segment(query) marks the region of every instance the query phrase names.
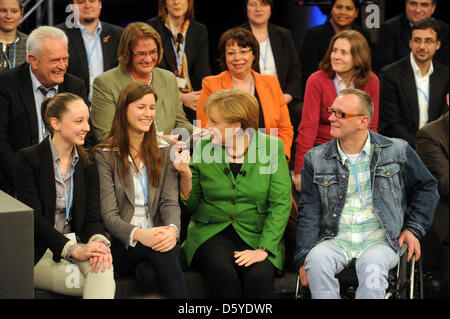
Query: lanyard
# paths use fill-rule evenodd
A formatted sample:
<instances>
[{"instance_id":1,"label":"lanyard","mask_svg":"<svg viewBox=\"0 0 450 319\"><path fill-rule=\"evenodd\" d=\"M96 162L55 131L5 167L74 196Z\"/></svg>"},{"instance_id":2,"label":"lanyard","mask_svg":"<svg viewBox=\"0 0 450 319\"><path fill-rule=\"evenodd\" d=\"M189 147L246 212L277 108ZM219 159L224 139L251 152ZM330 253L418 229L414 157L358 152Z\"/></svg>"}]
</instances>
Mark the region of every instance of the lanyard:
<instances>
[{"instance_id":1,"label":"lanyard","mask_svg":"<svg viewBox=\"0 0 450 319\"><path fill-rule=\"evenodd\" d=\"M174 53L176 57L177 69L177 71L178 75L179 75L181 63L182 63L182 58L184 54L185 49L185 45L186 41L184 39L182 42L181 51L179 55L175 45L173 37L171 37L171 42Z\"/></svg>"},{"instance_id":2,"label":"lanyard","mask_svg":"<svg viewBox=\"0 0 450 319\"><path fill-rule=\"evenodd\" d=\"M254 79L252 73L251 76L251 88L250 93L253 94L254 88ZM236 87L234 83L233 78L232 80L233 88L236 89Z\"/></svg>"},{"instance_id":3,"label":"lanyard","mask_svg":"<svg viewBox=\"0 0 450 319\"><path fill-rule=\"evenodd\" d=\"M139 180L143 192L144 198L144 203L146 211L148 208L148 188L147 175L146 170L144 165L144 173L145 183L144 183L141 175L139 170L138 169L137 173Z\"/></svg>"},{"instance_id":4,"label":"lanyard","mask_svg":"<svg viewBox=\"0 0 450 319\"><path fill-rule=\"evenodd\" d=\"M417 86L416 86L418 90L422 93L427 103L429 104L429 98L428 96L421 87Z\"/></svg>"},{"instance_id":5,"label":"lanyard","mask_svg":"<svg viewBox=\"0 0 450 319\"><path fill-rule=\"evenodd\" d=\"M362 150L361 153L359 153L355 161L355 162L354 166L350 158L344 153L347 158L348 161L352 170L354 176L357 189L360 201L361 207L363 209L364 209L367 203L366 201L366 204L363 204L363 201L360 187L359 182L357 168L357 164L360 157L362 153Z\"/></svg>"},{"instance_id":6,"label":"lanyard","mask_svg":"<svg viewBox=\"0 0 450 319\"><path fill-rule=\"evenodd\" d=\"M64 188L65 195L66 213L66 226L68 223L69 219L69 215L72 204L73 196L73 175L74 169L72 165L71 163L70 180L71 178L70 197L69 202L68 200L68 196L66 186L61 173L58 165L56 165L56 168L61 182Z\"/></svg>"},{"instance_id":7,"label":"lanyard","mask_svg":"<svg viewBox=\"0 0 450 319\"><path fill-rule=\"evenodd\" d=\"M270 41L269 37L268 39L267 37L266 43L265 52L264 56L263 56L260 51L260 56L263 62L264 67L264 71L266 71L267 67L267 59L268 49Z\"/></svg>"},{"instance_id":8,"label":"lanyard","mask_svg":"<svg viewBox=\"0 0 450 319\"><path fill-rule=\"evenodd\" d=\"M333 81L336 91L337 96L339 96L339 91L336 79L336 77Z\"/></svg>"},{"instance_id":9,"label":"lanyard","mask_svg":"<svg viewBox=\"0 0 450 319\"><path fill-rule=\"evenodd\" d=\"M96 37L92 46L89 52L87 50L87 57L89 69L91 68L91 60L96 47L98 42L100 41L100 33L97 33Z\"/></svg>"},{"instance_id":10,"label":"lanyard","mask_svg":"<svg viewBox=\"0 0 450 319\"><path fill-rule=\"evenodd\" d=\"M16 43L17 37L13 45L13 61L12 65L5 51L2 50L2 53L4 57L8 64L8 67L11 69L15 67L16 65Z\"/></svg>"}]
</instances>

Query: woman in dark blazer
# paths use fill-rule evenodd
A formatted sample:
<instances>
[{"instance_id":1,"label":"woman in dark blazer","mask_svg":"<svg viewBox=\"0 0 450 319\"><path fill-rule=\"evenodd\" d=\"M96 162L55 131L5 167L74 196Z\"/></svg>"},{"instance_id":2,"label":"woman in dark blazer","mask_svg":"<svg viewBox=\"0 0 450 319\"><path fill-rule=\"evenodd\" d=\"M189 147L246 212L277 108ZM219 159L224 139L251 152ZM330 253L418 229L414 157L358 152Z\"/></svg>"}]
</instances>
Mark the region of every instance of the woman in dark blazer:
<instances>
[{"instance_id":1,"label":"woman in dark blazer","mask_svg":"<svg viewBox=\"0 0 450 319\"><path fill-rule=\"evenodd\" d=\"M346 30L352 29L361 33L366 39L370 47L372 42L369 33L360 26L356 25L354 22L358 15L360 6L359 1L351 0L332 0L332 7L330 16L324 24L307 29L300 50L300 59L302 62L302 92L304 93L307 81L310 75L319 69L319 62L323 59L328 48L331 38L337 33Z\"/></svg>"},{"instance_id":2,"label":"woman in dark blazer","mask_svg":"<svg viewBox=\"0 0 450 319\"><path fill-rule=\"evenodd\" d=\"M272 74L277 76L279 82L287 104L292 125L294 128L298 127L301 117L301 99L302 95L301 88L301 69L296 47L289 30L269 23L273 4L273 0L246 0L245 7L248 21L240 26L251 31L258 41L260 45L260 53L259 64L255 67L255 71L262 74ZM294 129L294 140L296 137L296 132ZM271 61L273 55L273 63Z\"/></svg>"},{"instance_id":3,"label":"woman in dark blazer","mask_svg":"<svg viewBox=\"0 0 450 319\"><path fill-rule=\"evenodd\" d=\"M35 260L34 277L35 287L69 295L81 295L85 298L114 298L115 289L109 240L105 236L102 218L99 209L99 195L98 174L95 162L83 149L84 139L89 129L89 111L82 98L70 93L59 93L55 97L45 99L42 104L42 116L46 129L51 135L38 144L22 149L17 153L15 163L15 177L16 195L19 200L34 209L35 223ZM67 284L73 272L67 272L67 268L82 274L81 278L73 277L72 286ZM77 244L79 242L88 244Z\"/></svg>"},{"instance_id":4,"label":"woman in dark blazer","mask_svg":"<svg viewBox=\"0 0 450 319\"><path fill-rule=\"evenodd\" d=\"M211 74L209 62L209 55L208 32L206 26L194 20L194 0L182 0L175 4L171 1L159 0L158 16L147 20L147 23L154 27L161 37L163 45L163 58L159 67L173 72L177 77L178 86L180 91L185 113L191 122L195 119L195 112L197 103L200 93L203 78Z\"/></svg>"},{"instance_id":5,"label":"woman in dark blazer","mask_svg":"<svg viewBox=\"0 0 450 319\"><path fill-rule=\"evenodd\" d=\"M141 294L161 293L164 297L182 299L187 297L186 286L177 253L177 241L180 228L180 209L178 199L178 176L170 159L170 151L168 147L160 148L156 134L156 126L154 122L157 97L152 88L140 81L132 81L122 89L118 99L117 108L109 135L105 141L93 150L98 164L100 187L100 208L106 228L113 237L111 247L115 270L118 276L135 275Z\"/></svg>"}]
</instances>

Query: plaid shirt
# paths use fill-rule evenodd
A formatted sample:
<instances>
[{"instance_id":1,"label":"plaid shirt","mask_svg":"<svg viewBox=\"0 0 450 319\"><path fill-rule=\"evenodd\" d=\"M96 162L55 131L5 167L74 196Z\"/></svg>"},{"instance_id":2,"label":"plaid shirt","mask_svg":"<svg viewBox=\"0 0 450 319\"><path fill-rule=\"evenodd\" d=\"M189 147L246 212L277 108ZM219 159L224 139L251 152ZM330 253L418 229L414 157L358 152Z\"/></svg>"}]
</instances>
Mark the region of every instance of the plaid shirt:
<instances>
[{"instance_id":1,"label":"plaid shirt","mask_svg":"<svg viewBox=\"0 0 450 319\"><path fill-rule=\"evenodd\" d=\"M339 230L338 234L334 239L338 245L342 248L348 261L354 258L358 258L368 247L376 243L386 240L386 236L380 222L373 209L370 176L370 156L371 152L370 137L370 133L361 152L362 153L348 156L342 150L338 142L338 150L343 164L347 167L349 172L347 193L346 200L339 222ZM360 191L358 192L357 185L353 169L356 169ZM362 217L360 213L365 211L364 222L361 222Z\"/></svg>"}]
</instances>

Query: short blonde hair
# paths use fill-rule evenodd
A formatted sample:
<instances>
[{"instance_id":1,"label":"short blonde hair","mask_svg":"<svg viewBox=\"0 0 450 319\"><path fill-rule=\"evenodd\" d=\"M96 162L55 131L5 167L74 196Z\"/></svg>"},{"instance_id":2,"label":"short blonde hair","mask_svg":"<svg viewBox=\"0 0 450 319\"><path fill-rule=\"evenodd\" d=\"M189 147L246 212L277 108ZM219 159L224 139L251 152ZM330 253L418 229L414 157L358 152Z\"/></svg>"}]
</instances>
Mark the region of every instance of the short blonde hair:
<instances>
[{"instance_id":1,"label":"short blonde hair","mask_svg":"<svg viewBox=\"0 0 450 319\"><path fill-rule=\"evenodd\" d=\"M259 105L256 98L245 91L239 90L226 89L226 90L217 91L211 94L207 99L204 105L204 109L205 113L208 113L208 109L212 107L216 108L224 120L228 122L241 122L241 127L244 131L248 128L258 129L259 119Z\"/></svg>"},{"instance_id":2,"label":"short blonde hair","mask_svg":"<svg viewBox=\"0 0 450 319\"><path fill-rule=\"evenodd\" d=\"M156 66L160 64L163 55L163 51L161 38L159 34L154 28L147 24L143 22L133 22L128 25L124 30L121 37L118 49L118 56L119 64L124 67L128 70L130 70L133 52L132 49L137 40L147 38L153 38L157 44L158 60Z\"/></svg>"}]
</instances>

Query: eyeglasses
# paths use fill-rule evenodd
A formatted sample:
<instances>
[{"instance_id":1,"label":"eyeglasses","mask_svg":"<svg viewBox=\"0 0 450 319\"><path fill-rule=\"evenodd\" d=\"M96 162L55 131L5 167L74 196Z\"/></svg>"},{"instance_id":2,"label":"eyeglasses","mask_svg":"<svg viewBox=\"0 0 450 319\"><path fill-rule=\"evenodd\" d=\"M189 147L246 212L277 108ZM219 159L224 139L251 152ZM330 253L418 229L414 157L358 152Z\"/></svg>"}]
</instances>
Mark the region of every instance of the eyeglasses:
<instances>
[{"instance_id":1,"label":"eyeglasses","mask_svg":"<svg viewBox=\"0 0 450 319\"><path fill-rule=\"evenodd\" d=\"M241 56L246 55L252 51L252 49L250 48L248 49L243 49L239 51L226 51L225 54L226 56L233 57L238 55L239 54Z\"/></svg>"},{"instance_id":2,"label":"eyeglasses","mask_svg":"<svg viewBox=\"0 0 450 319\"><path fill-rule=\"evenodd\" d=\"M341 119L345 118L343 119L351 118L359 116L365 116L365 114L352 114L346 113L339 111L335 110L331 107L328 107L327 110L327 112L331 115L333 112L336 117L336 118Z\"/></svg>"},{"instance_id":3,"label":"eyeglasses","mask_svg":"<svg viewBox=\"0 0 450 319\"><path fill-rule=\"evenodd\" d=\"M423 39L419 38L413 38L412 41L417 45L421 45L421 43L425 43L426 45L430 45L438 41L433 40L430 38Z\"/></svg>"},{"instance_id":4,"label":"eyeglasses","mask_svg":"<svg viewBox=\"0 0 450 319\"><path fill-rule=\"evenodd\" d=\"M156 56L158 53L157 49L154 50L146 52L142 51L134 52L132 52L133 55L140 58L145 58L147 55L151 57L154 56Z\"/></svg>"}]
</instances>

